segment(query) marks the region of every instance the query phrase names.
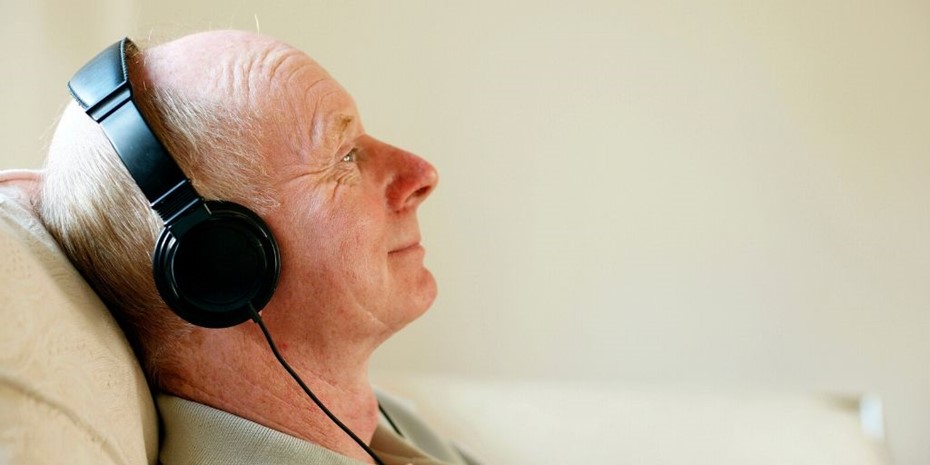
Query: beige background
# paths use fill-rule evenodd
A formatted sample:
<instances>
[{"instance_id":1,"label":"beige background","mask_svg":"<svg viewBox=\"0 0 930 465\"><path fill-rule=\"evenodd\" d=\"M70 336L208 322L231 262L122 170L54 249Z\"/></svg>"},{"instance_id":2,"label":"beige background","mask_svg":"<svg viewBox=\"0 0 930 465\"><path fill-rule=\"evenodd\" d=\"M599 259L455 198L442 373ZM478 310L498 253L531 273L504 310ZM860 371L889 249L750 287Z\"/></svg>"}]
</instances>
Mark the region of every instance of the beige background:
<instances>
[{"instance_id":1,"label":"beige background","mask_svg":"<svg viewBox=\"0 0 930 465\"><path fill-rule=\"evenodd\" d=\"M385 346L375 361L375 370L460 373L480 376L646 384L717 385L875 393L885 399L888 438L897 464L930 464L930 5L925 1L801 0L762 2L665 0L468 2L404 1L25 1L2 0L1 167L38 167L56 115L68 98L64 83L85 60L122 35L160 39L207 28L259 29L300 47L322 62L355 96L370 133L424 155L438 165L441 187L420 212L429 262L440 283L440 297L429 314Z\"/></svg>"}]
</instances>

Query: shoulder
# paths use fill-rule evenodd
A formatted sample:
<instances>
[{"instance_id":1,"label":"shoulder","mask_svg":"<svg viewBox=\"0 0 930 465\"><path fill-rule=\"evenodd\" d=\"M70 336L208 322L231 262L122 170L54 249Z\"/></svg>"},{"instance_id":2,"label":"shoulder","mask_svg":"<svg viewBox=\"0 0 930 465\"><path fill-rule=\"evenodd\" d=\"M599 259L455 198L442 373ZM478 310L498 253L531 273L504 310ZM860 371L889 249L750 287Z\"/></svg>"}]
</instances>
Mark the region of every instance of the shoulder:
<instances>
[{"instance_id":1,"label":"shoulder","mask_svg":"<svg viewBox=\"0 0 930 465\"><path fill-rule=\"evenodd\" d=\"M382 411L382 426L390 429L424 452L446 463L453 465L479 465L478 461L464 452L445 437L418 414L414 402L386 392L376 388L375 392Z\"/></svg>"}]
</instances>

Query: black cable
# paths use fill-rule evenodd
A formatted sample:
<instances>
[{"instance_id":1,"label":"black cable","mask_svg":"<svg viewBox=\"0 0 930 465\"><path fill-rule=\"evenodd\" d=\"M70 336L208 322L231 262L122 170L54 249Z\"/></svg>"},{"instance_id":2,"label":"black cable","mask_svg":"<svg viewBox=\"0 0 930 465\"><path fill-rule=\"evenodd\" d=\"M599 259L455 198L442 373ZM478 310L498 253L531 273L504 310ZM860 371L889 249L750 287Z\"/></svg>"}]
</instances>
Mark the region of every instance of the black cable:
<instances>
[{"instance_id":1,"label":"black cable","mask_svg":"<svg viewBox=\"0 0 930 465\"><path fill-rule=\"evenodd\" d=\"M279 362L317 406L341 429L355 441L366 453L372 457L377 465L385 465L371 448L359 438L332 413L328 410L284 359L278 350L261 318L252 305L249 305L249 310L251 314L252 320L258 324L266 339L273 353Z\"/></svg>"},{"instance_id":2,"label":"black cable","mask_svg":"<svg viewBox=\"0 0 930 465\"><path fill-rule=\"evenodd\" d=\"M378 407L381 413L385 418L393 429L400 437L405 438L405 435L401 431L387 412L379 402Z\"/></svg>"}]
</instances>

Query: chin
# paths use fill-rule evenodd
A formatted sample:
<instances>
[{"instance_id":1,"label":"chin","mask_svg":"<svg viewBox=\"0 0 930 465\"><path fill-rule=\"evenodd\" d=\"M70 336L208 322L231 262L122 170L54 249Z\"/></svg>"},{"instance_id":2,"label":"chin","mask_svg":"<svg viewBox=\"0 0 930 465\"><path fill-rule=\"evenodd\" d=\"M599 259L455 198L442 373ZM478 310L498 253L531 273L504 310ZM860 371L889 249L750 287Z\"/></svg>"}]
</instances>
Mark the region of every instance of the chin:
<instances>
[{"instance_id":1,"label":"chin","mask_svg":"<svg viewBox=\"0 0 930 465\"><path fill-rule=\"evenodd\" d=\"M424 269L424 287L422 300L419 306L421 308L415 317L418 317L426 312L433 304L438 294L438 290L436 281L432 274L429 270Z\"/></svg>"},{"instance_id":2,"label":"chin","mask_svg":"<svg viewBox=\"0 0 930 465\"><path fill-rule=\"evenodd\" d=\"M402 304L395 308L394 315L394 323L393 327L399 330L425 313L431 307L437 296L437 284L432 274L424 268L423 273L419 278L416 287L408 293Z\"/></svg>"}]
</instances>

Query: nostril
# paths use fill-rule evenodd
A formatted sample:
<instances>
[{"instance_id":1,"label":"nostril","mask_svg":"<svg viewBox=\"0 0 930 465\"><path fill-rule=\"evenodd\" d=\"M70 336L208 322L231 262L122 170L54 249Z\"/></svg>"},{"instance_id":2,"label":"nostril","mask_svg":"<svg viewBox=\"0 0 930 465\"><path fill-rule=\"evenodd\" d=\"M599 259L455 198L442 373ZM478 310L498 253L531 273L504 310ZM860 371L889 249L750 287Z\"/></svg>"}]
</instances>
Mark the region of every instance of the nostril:
<instances>
[{"instance_id":1,"label":"nostril","mask_svg":"<svg viewBox=\"0 0 930 465\"><path fill-rule=\"evenodd\" d=\"M395 185L388 193L389 204L391 208L397 211L402 211L418 205L427 197L431 189L431 186L424 186L415 190L407 189L403 189L403 186L399 186Z\"/></svg>"},{"instance_id":2,"label":"nostril","mask_svg":"<svg viewBox=\"0 0 930 465\"><path fill-rule=\"evenodd\" d=\"M438 174L433 166L423 159L411 153L389 146L392 149L383 156L387 187L387 199L389 207L396 211L401 211L415 208L428 197L437 184Z\"/></svg>"},{"instance_id":3,"label":"nostril","mask_svg":"<svg viewBox=\"0 0 930 465\"><path fill-rule=\"evenodd\" d=\"M435 185L429 183L417 182L423 180L408 177L406 178L401 177L394 180L388 188L387 196L390 208L399 211L415 208L427 198L433 189Z\"/></svg>"},{"instance_id":4,"label":"nostril","mask_svg":"<svg viewBox=\"0 0 930 465\"><path fill-rule=\"evenodd\" d=\"M432 185L428 185L430 186L426 186L422 187L414 192L413 196L417 198L421 198L427 196L432 189Z\"/></svg>"}]
</instances>

